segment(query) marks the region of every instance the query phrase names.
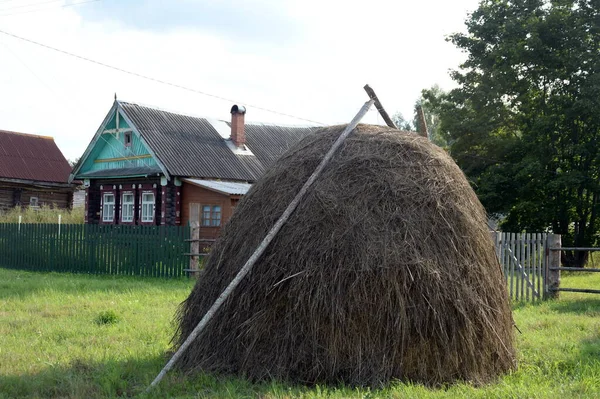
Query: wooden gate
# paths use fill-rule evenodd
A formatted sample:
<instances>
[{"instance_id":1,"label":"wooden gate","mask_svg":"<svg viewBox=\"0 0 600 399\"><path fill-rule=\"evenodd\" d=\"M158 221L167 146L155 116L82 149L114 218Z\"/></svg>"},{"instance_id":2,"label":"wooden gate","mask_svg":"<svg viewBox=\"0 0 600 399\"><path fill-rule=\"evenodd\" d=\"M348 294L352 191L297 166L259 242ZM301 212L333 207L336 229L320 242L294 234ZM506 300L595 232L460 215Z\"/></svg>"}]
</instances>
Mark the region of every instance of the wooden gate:
<instances>
[{"instance_id":1,"label":"wooden gate","mask_svg":"<svg viewBox=\"0 0 600 399\"><path fill-rule=\"evenodd\" d=\"M508 286L508 291L511 299L517 301L538 301L544 299L546 290L545 286L547 263L546 259L548 238L546 233L518 233L494 232L493 236L496 246L496 252L503 269L505 279Z\"/></svg>"}]
</instances>

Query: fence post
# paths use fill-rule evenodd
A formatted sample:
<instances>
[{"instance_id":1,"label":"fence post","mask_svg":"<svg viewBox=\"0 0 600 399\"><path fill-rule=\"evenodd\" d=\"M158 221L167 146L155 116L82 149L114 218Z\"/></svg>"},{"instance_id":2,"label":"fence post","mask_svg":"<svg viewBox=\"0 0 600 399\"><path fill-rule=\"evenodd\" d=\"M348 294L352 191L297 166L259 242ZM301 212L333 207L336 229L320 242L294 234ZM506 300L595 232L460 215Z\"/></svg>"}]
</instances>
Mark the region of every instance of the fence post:
<instances>
[{"instance_id":1,"label":"fence post","mask_svg":"<svg viewBox=\"0 0 600 399\"><path fill-rule=\"evenodd\" d=\"M200 230L198 222L195 221L190 223L190 228L191 232L190 237L190 258L189 264L190 274L193 278L197 278L199 270L198 264L199 262L199 258L198 254L200 253L200 247L199 236Z\"/></svg>"},{"instance_id":2,"label":"fence post","mask_svg":"<svg viewBox=\"0 0 600 399\"><path fill-rule=\"evenodd\" d=\"M499 244L500 240L499 233L496 231L491 231L491 236L494 243L497 257L500 263L500 248Z\"/></svg>"},{"instance_id":3,"label":"fence post","mask_svg":"<svg viewBox=\"0 0 600 399\"><path fill-rule=\"evenodd\" d=\"M560 267L561 251L551 250L551 248L561 248L561 235L557 234L549 234L547 240L546 255L547 253L546 270L546 276L544 284L545 287L544 294L545 299L558 299L559 295L559 291L555 291L560 287L560 270L553 270L551 269Z\"/></svg>"}]
</instances>

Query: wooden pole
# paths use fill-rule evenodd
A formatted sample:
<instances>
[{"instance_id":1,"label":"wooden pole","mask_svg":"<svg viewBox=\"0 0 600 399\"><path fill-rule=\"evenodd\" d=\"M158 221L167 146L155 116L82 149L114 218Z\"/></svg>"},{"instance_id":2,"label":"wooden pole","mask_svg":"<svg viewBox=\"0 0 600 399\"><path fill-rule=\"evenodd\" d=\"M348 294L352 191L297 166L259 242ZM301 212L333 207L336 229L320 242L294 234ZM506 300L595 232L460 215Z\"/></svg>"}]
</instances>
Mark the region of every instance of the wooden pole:
<instances>
[{"instance_id":1,"label":"wooden pole","mask_svg":"<svg viewBox=\"0 0 600 399\"><path fill-rule=\"evenodd\" d=\"M558 269L560 266L561 251L553 250L549 250L552 248L561 248L561 235L555 234L549 234L548 237L546 252L547 256L546 273L544 285L545 286L544 295L545 299L558 299L560 292L556 290L560 287L560 270Z\"/></svg>"},{"instance_id":2,"label":"wooden pole","mask_svg":"<svg viewBox=\"0 0 600 399\"><path fill-rule=\"evenodd\" d=\"M374 100L367 101L354 118L346 127L327 153L321 162L285 210L257 248L224 291L220 295L187 338L146 390L147 393L162 380L166 374L174 365L179 359L188 347L203 330L225 301L245 276L249 273L251 269L283 226L294 211L302 199L330 161L337 150L345 140L354 130L358 124L373 104Z\"/></svg>"},{"instance_id":3,"label":"wooden pole","mask_svg":"<svg viewBox=\"0 0 600 399\"><path fill-rule=\"evenodd\" d=\"M420 104L417 109L417 113L418 117L419 125L417 128L417 132L422 136L426 138L428 138L428 132L427 125L424 113L423 108Z\"/></svg>"},{"instance_id":4,"label":"wooden pole","mask_svg":"<svg viewBox=\"0 0 600 399\"><path fill-rule=\"evenodd\" d=\"M370 99L374 101L375 106L386 123L389 127L397 129L397 127L385 110L383 106L379 100L373 89L372 89L368 84L364 86L364 89L367 93Z\"/></svg>"},{"instance_id":5,"label":"wooden pole","mask_svg":"<svg viewBox=\"0 0 600 399\"><path fill-rule=\"evenodd\" d=\"M193 255L190 255L189 265L190 273L193 278L197 278L198 276L199 269L198 265L199 261L199 256L193 254L198 254L200 250L199 234L200 230L199 226L199 222L195 221L190 223L191 234L190 237L190 253Z\"/></svg>"}]
</instances>

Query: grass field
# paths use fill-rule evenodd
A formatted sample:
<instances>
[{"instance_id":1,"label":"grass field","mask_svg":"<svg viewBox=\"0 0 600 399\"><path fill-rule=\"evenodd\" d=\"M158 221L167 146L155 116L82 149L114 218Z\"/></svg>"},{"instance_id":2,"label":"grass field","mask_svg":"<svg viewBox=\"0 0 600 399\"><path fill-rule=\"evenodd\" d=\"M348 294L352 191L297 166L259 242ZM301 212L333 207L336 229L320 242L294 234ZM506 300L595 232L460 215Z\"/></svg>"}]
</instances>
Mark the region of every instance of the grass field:
<instances>
[{"instance_id":1,"label":"grass field","mask_svg":"<svg viewBox=\"0 0 600 399\"><path fill-rule=\"evenodd\" d=\"M50 224L56 224L60 215L62 224L84 224L84 208L82 207L76 208L72 210L53 208L45 205L38 208L33 208L29 207L21 208L19 207L4 211L0 211L0 223L19 223L19 216L21 216L21 223L31 223L35 224L39 223Z\"/></svg>"},{"instance_id":2,"label":"grass field","mask_svg":"<svg viewBox=\"0 0 600 399\"><path fill-rule=\"evenodd\" d=\"M465 397L474 398L551 398L600 397L600 296L564 293L560 300L536 305L515 305L514 310L515 320L522 333L518 335L519 369L491 385L477 388L464 383L435 390L399 382L381 390L355 389L344 387L315 387L293 386L280 382L253 384L240 379L202 375L187 377L171 372L151 395L141 393L166 362L165 356L173 329L171 320L177 306L188 294L192 286L191 281L101 277L80 275L32 273L0 269L0 398L38 397L83 398L125 397L232 398L326 398L444 398ZM563 277L563 286L600 288L600 273Z\"/></svg>"}]
</instances>

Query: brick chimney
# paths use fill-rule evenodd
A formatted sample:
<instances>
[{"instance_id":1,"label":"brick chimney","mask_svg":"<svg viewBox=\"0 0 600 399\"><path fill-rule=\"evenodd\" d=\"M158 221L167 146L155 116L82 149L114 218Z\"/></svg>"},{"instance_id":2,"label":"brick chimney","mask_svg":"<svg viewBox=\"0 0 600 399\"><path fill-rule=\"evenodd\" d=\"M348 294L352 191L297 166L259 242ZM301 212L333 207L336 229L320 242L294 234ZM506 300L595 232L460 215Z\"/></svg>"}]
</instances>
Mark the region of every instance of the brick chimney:
<instances>
[{"instance_id":1,"label":"brick chimney","mask_svg":"<svg viewBox=\"0 0 600 399\"><path fill-rule=\"evenodd\" d=\"M236 147L240 148L244 146L245 142L245 127L244 118L246 110L244 106L234 105L231 109L231 113L232 117L231 122L231 134L230 138Z\"/></svg>"}]
</instances>

